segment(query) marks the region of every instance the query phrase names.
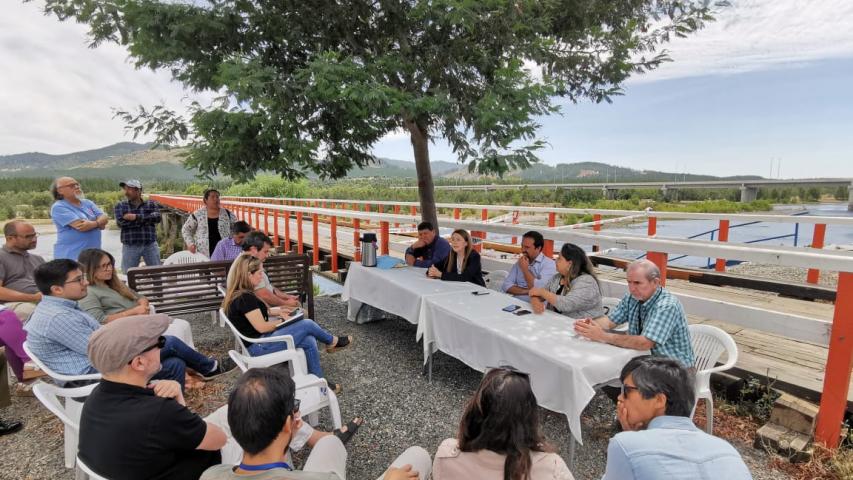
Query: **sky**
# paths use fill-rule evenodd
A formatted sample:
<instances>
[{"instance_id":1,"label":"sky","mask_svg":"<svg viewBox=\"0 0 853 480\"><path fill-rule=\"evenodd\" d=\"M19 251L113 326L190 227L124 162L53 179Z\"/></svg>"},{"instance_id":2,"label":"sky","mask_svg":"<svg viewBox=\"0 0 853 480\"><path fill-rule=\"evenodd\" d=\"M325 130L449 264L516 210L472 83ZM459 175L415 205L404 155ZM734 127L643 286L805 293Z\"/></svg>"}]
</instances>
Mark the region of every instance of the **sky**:
<instances>
[{"instance_id":1,"label":"sky","mask_svg":"<svg viewBox=\"0 0 853 480\"><path fill-rule=\"evenodd\" d=\"M716 15L718 20L690 38L676 40L666 46L674 61L648 74L632 78L612 104L564 104L561 114L540 118L540 136L550 144L538 155L546 164L593 161L633 168L716 175L761 175L767 177L853 177L853 47L853 0L735 0ZM35 151L56 154L102 147L116 142L133 140L120 120L112 118L114 110L164 104L180 111L195 97L169 78L169 73L135 69L120 46L106 44L90 50L84 26L42 15L42 1L6 0L0 24L0 155ZM407 136L396 133L376 144L375 155L412 161L413 155ZM431 148L431 160L455 161L453 154L440 138Z\"/></svg>"}]
</instances>

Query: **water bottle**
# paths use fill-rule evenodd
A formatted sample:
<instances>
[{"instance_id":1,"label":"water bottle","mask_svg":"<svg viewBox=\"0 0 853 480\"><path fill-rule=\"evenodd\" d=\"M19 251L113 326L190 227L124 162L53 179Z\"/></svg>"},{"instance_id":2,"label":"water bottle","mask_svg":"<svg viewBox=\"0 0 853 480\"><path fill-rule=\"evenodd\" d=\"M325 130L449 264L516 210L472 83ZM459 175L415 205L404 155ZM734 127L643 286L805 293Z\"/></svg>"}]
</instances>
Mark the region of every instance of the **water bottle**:
<instances>
[{"instance_id":1,"label":"water bottle","mask_svg":"<svg viewBox=\"0 0 853 480\"><path fill-rule=\"evenodd\" d=\"M361 239L361 243L362 265L366 267L375 267L377 264L377 247L376 243L377 239L375 233L364 233Z\"/></svg>"}]
</instances>

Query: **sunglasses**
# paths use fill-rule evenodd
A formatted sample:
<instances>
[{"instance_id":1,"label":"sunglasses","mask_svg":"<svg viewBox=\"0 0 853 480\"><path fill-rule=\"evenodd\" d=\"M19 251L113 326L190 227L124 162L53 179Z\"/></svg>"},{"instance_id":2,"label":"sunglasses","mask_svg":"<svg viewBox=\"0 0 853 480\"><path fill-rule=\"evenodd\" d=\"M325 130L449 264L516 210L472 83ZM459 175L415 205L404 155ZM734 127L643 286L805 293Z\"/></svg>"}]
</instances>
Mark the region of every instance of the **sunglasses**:
<instances>
[{"instance_id":1,"label":"sunglasses","mask_svg":"<svg viewBox=\"0 0 853 480\"><path fill-rule=\"evenodd\" d=\"M157 341L157 343L153 345L146 348L142 351L137 356L144 354L156 348L157 349L163 349L165 345L166 341L166 340L165 336L160 336ZM132 362L132 360L128 362L129 366Z\"/></svg>"}]
</instances>

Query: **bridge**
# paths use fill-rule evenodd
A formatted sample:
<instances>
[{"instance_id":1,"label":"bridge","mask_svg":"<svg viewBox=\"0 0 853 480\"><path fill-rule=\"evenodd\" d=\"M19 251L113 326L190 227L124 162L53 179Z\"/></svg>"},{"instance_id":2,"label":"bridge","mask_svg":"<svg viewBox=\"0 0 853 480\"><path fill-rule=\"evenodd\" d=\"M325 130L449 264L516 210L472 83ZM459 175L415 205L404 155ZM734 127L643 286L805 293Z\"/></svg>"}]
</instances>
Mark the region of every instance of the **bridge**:
<instances>
[{"instance_id":1,"label":"bridge","mask_svg":"<svg viewBox=\"0 0 853 480\"><path fill-rule=\"evenodd\" d=\"M642 251L660 267L668 289L682 301L692 323L711 323L729 331L741 350L736 369L741 375L776 378L776 386L821 402L815 439L831 447L838 445L845 412L853 399L850 380L853 358L853 252L822 249L826 228L851 228L853 218L749 214L696 214L677 212L650 212L493 205L439 204L441 226L468 229L483 257L484 270L509 270L515 258L504 254L513 246L485 240L488 233L520 238L526 230L539 230L546 240L546 251L551 255L557 242ZM333 272L344 273L346 260L360 260L359 234L367 229L378 233L380 254L400 257L413 238L392 233L392 226L411 225L421 220L415 203L369 200L294 199L255 197L223 197L222 205L272 237L277 248L310 254L319 269L324 263ZM728 259L809 269L808 280L816 283L818 270L840 272L832 304L798 300L762 291L693 283L687 270L670 267L668 259L677 254L716 258L715 269L722 272ZM815 225L812 241L809 247L766 246L728 242L730 222L760 221ZM657 235L657 218L693 218L719 221L720 235L716 241L661 237ZM647 235L613 233L601 227L619 216L630 216L648 223ZM190 213L203 206L200 196L150 195L154 199L176 212ZM619 297L627 291L622 271L601 269L600 280L604 296ZM592 214L594 221L567 228L555 224L557 212ZM548 226L523 223L526 218L514 212L548 217ZM489 223L490 211L512 213L509 223ZM461 211L481 210L480 218L463 218Z\"/></svg>"},{"instance_id":2,"label":"bridge","mask_svg":"<svg viewBox=\"0 0 853 480\"><path fill-rule=\"evenodd\" d=\"M748 202L756 200L759 188L766 187L795 186L818 186L822 187L837 186L846 186L848 190L848 209L853 211L853 178L815 178L811 179L744 180L695 181L625 182L585 183L548 183L526 184L491 184L447 185L435 186L436 190L514 190L523 188L532 189L568 189L601 190L605 198L613 199L617 191L627 189L660 189L665 198L670 191L689 189L721 189L736 188L741 190L741 202ZM394 187L404 189L416 189L416 186Z\"/></svg>"}]
</instances>

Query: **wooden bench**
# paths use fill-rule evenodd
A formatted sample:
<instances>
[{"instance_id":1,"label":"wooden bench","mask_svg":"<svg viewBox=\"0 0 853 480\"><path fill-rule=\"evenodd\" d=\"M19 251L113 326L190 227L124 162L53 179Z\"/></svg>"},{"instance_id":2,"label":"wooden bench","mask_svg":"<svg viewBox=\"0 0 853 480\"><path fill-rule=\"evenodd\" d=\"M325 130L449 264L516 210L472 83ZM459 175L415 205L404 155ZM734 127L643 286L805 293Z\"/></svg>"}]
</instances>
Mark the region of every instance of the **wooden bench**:
<instances>
[{"instance_id":1,"label":"wooden bench","mask_svg":"<svg viewBox=\"0 0 853 480\"><path fill-rule=\"evenodd\" d=\"M215 261L163 266L131 268L127 273L129 287L140 295L146 297L157 312L174 316L193 313L213 312L214 320L224 298L217 288L225 283L232 261ZM264 268L273 286L290 294L300 296L308 318L314 318L313 282L310 270L310 258L306 255L278 255L269 257L264 263Z\"/></svg>"}]
</instances>

